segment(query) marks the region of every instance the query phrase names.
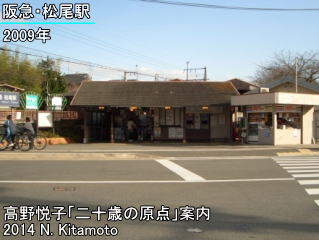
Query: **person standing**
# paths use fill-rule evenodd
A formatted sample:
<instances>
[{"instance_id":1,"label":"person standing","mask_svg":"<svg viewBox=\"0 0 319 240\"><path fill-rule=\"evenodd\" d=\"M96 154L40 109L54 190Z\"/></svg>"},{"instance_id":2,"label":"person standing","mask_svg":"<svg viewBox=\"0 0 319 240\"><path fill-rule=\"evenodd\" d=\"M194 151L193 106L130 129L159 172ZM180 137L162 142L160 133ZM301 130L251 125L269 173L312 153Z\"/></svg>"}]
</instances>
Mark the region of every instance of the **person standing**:
<instances>
[{"instance_id":1,"label":"person standing","mask_svg":"<svg viewBox=\"0 0 319 240\"><path fill-rule=\"evenodd\" d=\"M127 123L128 135L128 141L131 142L133 141L134 137L134 133L136 129L136 125L134 121L131 119L129 119Z\"/></svg>"}]
</instances>

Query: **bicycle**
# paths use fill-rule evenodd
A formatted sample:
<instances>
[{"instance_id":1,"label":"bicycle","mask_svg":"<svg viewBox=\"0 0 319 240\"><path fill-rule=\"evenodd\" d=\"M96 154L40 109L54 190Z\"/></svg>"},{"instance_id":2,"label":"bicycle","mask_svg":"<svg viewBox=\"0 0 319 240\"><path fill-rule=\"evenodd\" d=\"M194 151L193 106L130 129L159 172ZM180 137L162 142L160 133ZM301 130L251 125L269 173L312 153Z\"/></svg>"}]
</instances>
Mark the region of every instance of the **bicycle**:
<instances>
[{"instance_id":1,"label":"bicycle","mask_svg":"<svg viewBox=\"0 0 319 240\"><path fill-rule=\"evenodd\" d=\"M18 133L16 134L14 141L14 145L12 146L12 150L14 150L16 146L19 150L24 151L29 151L30 149L30 144L29 140L25 135ZM7 139L6 134L1 133L0 140L0 151L3 151L9 148L9 142Z\"/></svg>"},{"instance_id":2,"label":"bicycle","mask_svg":"<svg viewBox=\"0 0 319 240\"><path fill-rule=\"evenodd\" d=\"M45 149L47 145L47 141L46 137L45 137L41 135L37 135L33 137L32 141L32 145L29 147L33 148L32 147L36 149L37 150L41 150Z\"/></svg>"}]
</instances>

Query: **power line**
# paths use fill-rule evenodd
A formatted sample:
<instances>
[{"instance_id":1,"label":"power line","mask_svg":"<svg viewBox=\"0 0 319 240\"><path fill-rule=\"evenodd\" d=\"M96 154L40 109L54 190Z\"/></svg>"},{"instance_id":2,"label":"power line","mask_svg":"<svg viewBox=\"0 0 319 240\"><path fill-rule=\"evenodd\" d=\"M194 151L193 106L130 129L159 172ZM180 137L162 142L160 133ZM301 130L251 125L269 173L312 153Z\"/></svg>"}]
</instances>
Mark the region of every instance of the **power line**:
<instances>
[{"instance_id":1,"label":"power line","mask_svg":"<svg viewBox=\"0 0 319 240\"><path fill-rule=\"evenodd\" d=\"M306 11L319 11L319 8L266 8L248 7L232 6L218 5L199 3L191 3L174 1L156 0L131 0L133 1L137 1L151 3L180 6L191 7L203 8L214 9L233 10L254 11L283 11L287 12Z\"/></svg>"},{"instance_id":2,"label":"power line","mask_svg":"<svg viewBox=\"0 0 319 240\"><path fill-rule=\"evenodd\" d=\"M71 29L64 29L63 27L59 26L60 27L55 26L54 29L63 33L67 34L66 38L75 37L77 41L78 40L81 39L81 40L87 42L89 46L90 45L106 51L110 53L110 52L116 55L121 55L132 58L138 59L139 61L146 62L149 64L157 66L163 66L163 65L176 68L176 66L174 66L166 61L162 60L133 51L115 45L107 42L104 40L99 40L91 37L82 33L77 32Z\"/></svg>"},{"instance_id":3,"label":"power line","mask_svg":"<svg viewBox=\"0 0 319 240\"><path fill-rule=\"evenodd\" d=\"M55 54L40 50L35 49L33 48L27 47L20 45L10 43L13 45L24 48L34 51L43 52L43 53L57 56L60 58L55 58L51 57L52 60L58 61L75 64L81 65L85 66L98 68L106 70L121 72L123 73L127 71L128 70L106 66L90 62L88 62L80 60L73 58L67 57L60 55ZM40 55L36 54L28 53L10 49L5 49L7 48L0 47L0 50L9 52L18 53L28 56L44 59L47 59L47 56ZM139 75L150 77L154 78L155 75L139 72ZM167 78L163 77L159 77L165 80L167 80Z\"/></svg>"}]
</instances>

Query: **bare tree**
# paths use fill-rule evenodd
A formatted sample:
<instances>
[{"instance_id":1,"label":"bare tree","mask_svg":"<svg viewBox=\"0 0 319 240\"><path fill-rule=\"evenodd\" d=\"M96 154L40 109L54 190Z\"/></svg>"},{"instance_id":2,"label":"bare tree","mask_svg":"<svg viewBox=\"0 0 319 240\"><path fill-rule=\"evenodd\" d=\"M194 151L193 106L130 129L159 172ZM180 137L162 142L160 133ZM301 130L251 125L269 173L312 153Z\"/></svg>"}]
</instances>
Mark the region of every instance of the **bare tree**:
<instances>
[{"instance_id":1,"label":"bare tree","mask_svg":"<svg viewBox=\"0 0 319 240\"><path fill-rule=\"evenodd\" d=\"M300 78L310 82L316 82L319 78L319 62L318 58L319 54L318 52L312 52L298 53L294 54L288 51L283 51L278 53L275 53L273 58L267 63L258 67L254 79L254 83L261 85L261 84L275 80L284 77L295 77L296 71L296 63L297 65L297 70L298 78Z\"/></svg>"}]
</instances>

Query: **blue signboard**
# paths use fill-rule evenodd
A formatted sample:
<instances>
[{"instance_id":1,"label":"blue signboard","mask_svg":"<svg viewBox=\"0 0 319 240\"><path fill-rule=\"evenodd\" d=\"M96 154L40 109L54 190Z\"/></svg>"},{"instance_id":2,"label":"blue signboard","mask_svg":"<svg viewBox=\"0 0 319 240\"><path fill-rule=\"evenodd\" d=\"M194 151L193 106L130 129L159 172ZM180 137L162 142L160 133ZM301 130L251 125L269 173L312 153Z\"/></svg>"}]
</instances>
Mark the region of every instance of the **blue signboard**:
<instances>
[{"instance_id":1,"label":"blue signboard","mask_svg":"<svg viewBox=\"0 0 319 240\"><path fill-rule=\"evenodd\" d=\"M37 110L38 108L38 96L36 95L26 95L26 109L33 109Z\"/></svg>"},{"instance_id":2,"label":"blue signboard","mask_svg":"<svg viewBox=\"0 0 319 240\"><path fill-rule=\"evenodd\" d=\"M20 97L19 93L15 92L12 92L0 91L0 106L9 107L19 107L19 97Z\"/></svg>"}]
</instances>

